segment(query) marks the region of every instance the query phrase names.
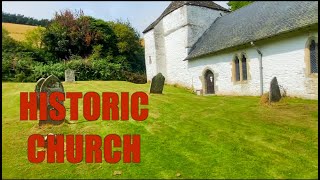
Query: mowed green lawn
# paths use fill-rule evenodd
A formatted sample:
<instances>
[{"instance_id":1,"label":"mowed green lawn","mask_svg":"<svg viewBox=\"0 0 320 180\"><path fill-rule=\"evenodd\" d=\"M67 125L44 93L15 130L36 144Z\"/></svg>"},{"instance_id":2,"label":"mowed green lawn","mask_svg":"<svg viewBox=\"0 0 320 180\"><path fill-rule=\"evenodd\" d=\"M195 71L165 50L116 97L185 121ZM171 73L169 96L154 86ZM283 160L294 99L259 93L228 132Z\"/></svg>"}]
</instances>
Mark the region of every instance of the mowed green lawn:
<instances>
[{"instance_id":1,"label":"mowed green lawn","mask_svg":"<svg viewBox=\"0 0 320 180\"><path fill-rule=\"evenodd\" d=\"M20 91L33 91L36 83L2 83L3 88L2 101L2 162L3 178L318 178L318 101L287 98L278 103L271 106L261 106L259 97L198 96L184 89L171 86L165 86L164 95L149 95L149 116L147 120L139 122L133 120L125 121L86 121L82 115L82 101L79 102L79 121L75 124L65 124L61 126L43 130L38 129L38 121L21 122L19 112ZM66 162L62 164L55 163L51 164L45 162L38 164L29 163L27 155L27 143L29 135L38 133L43 134L48 132L70 134L97 134L104 138L107 134L117 134L121 137L125 134L141 134L141 163L124 164L122 160L118 164L98 163L88 164L84 162L73 164ZM65 91L87 92L91 91L100 92L130 92L141 91L148 92L150 84L139 85L126 82L91 81L93 82L78 82L74 84L64 84ZM116 171L121 171L121 175L112 175ZM69 100L64 104L69 108Z\"/></svg>"}]
</instances>

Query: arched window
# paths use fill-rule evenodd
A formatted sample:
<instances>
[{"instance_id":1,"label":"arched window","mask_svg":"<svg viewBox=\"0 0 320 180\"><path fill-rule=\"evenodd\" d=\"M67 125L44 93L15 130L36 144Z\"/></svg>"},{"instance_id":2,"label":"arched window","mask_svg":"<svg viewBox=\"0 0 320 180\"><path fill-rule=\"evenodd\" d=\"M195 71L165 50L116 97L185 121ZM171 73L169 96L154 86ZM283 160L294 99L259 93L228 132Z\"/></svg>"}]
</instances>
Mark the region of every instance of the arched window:
<instances>
[{"instance_id":1,"label":"arched window","mask_svg":"<svg viewBox=\"0 0 320 180\"><path fill-rule=\"evenodd\" d=\"M234 61L235 65L235 73L236 81L240 81L240 69L239 60L237 56L236 56Z\"/></svg>"},{"instance_id":2,"label":"arched window","mask_svg":"<svg viewBox=\"0 0 320 180\"><path fill-rule=\"evenodd\" d=\"M241 59L242 67L242 80L247 80L247 62L246 58L244 54L242 54L242 61Z\"/></svg>"},{"instance_id":3,"label":"arched window","mask_svg":"<svg viewBox=\"0 0 320 180\"><path fill-rule=\"evenodd\" d=\"M247 57L245 53L240 53L242 54L235 55L233 60L232 63L232 78L233 82L235 82L246 83L248 79L249 73L248 75L248 70Z\"/></svg>"},{"instance_id":4,"label":"arched window","mask_svg":"<svg viewBox=\"0 0 320 180\"><path fill-rule=\"evenodd\" d=\"M318 73L318 44L314 41L316 40L311 40L310 47L309 45L310 55L310 67L311 73Z\"/></svg>"}]
</instances>

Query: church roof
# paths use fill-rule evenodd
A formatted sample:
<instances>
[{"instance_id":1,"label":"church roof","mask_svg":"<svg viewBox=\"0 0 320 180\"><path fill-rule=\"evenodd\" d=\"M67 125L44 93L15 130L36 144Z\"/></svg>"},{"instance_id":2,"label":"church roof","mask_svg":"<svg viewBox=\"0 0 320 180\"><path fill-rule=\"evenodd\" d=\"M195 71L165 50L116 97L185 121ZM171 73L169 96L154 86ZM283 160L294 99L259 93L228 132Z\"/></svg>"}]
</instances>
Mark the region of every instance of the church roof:
<instances>
[{"instance_id":1,"label":"church roof","mask_svg":"<svg viewBox=\"0 0 320 180\"><path fill-rule=\"evenodd\" d=\"M273 1L269 2L259 2L257 1L251 4L219 18L214 22L198 40L192 48L186 60L191 59L216 52L222 50L233 47L274 36L280 34L309 26L318 24L318 1L285 1L277 2Z\"/></svg>"},{"instance_id":2,"label":"church roof","mask_svg":"<svg viewBox=\"0 0 320 180\"><path fill-rule=\"evenodd\" d=\"M229 10L224 8L221 6L211 1L173 1L164 11L160 16L158 19L157 19L144 30L143 33L145 33L149 31L155 27L165 16L177 9L185 5L190 5L204 7L217 10L225 11L229 12Z\"/></svg>"}]
</instances>

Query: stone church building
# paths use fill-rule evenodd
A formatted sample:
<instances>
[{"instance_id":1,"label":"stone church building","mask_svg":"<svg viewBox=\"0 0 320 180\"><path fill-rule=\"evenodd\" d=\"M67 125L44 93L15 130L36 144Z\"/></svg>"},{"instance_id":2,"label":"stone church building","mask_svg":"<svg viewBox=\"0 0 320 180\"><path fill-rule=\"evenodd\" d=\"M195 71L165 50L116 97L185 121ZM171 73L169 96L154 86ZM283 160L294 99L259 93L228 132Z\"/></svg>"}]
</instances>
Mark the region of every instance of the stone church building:
<instances>
[{"instance_id":1,"label":"stone church building","mask_svg":"<svg viewBox=\"0 0 320 180\"><path fill-rule=\"evenodd\" d=\"M210 1L173 1L156 20L143 31L145 44L145 60L148 81L160 71L165 77L167 84L178 84L192 89L199 94L238 95L258 96L269 91L270 83L273 77L277 77L278 83L286 92L288 96L312 99L318 99L318 1L297 1L269 2L258 1L232 12Z\"/></svg>"}]
</instances>

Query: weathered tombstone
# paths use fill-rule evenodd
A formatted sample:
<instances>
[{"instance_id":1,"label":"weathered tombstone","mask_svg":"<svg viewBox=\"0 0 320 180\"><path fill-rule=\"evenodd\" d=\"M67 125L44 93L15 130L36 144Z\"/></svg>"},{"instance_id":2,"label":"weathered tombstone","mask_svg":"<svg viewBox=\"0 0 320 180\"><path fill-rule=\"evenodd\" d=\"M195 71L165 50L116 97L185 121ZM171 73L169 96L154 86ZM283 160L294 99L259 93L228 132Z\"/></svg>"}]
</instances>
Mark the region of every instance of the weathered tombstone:
<instances>
[{"instance_id":1,"label":"weathered tombstone","mask_svg":"<svg viewBox=\"0 0 320 180\"><path fill-rule=\"evenodd\" d=\"M64 122L64 118L63 120L56 121L58 120L53 120L51 119L49 114L50 110L54 109L49 103L49 97L51 93L56 92L60 92L64 93L64 89L62 84L59 79L55 76L54 75L50 75L49 77L45 79L41 86L40 91L41 92L46 92L47 94L48 103L47 108L47 120L39 120L39 126L41 126L45 124L59 125L63 123ZM63 101L59 101L59 103L63 105Z\"/></svg>"},{"instance_id":2,"label":"weathered tombstone","mask_svg":"<svg viewBox=\"0 0 320 180\"><path fill-rule=\"evenodd\" d=\"M75 74L74 70L68 69L66 70L65 71L65 82L75 82Z\"/></svg>"},{"instance_id":3,"label":"weathered tombstone","mask_svg":"<svg viewBox=\"0 0 320 180\"><path fill-rule=\"evenodd\" d=\"M45 79L46 78L40 78L37 82L35 87L35 91L37 94L37 107L39 110L40 100L40 90L41 86L43 83Z\"/></svg>"},{"instance_id":4,"label":"weathered tombstone","mask_svg":"<svg viewBox=\"0 0 320 180\"><path fill-rule=\"evenodd\" d=\"M280 89L278 84L277 79L278 78L274 77L271 82L270 85L269 101L269 103L272 102L278 102L281 98L281 94Z\"/></svg>"},{"instance_id":5,"label":"weathered tombstone","mask_svg":"<svg viewBox=\"0 0 320 180\"><path fill-rule=\"evenodd\" d=\"M162 92L164 87L165 77L160 73L157 74L157 75L153 77L151 82L150 93L162 94Z\"/></svg>"}]
</instances>

